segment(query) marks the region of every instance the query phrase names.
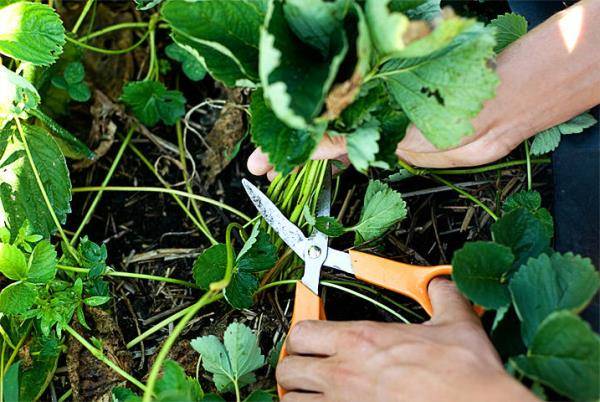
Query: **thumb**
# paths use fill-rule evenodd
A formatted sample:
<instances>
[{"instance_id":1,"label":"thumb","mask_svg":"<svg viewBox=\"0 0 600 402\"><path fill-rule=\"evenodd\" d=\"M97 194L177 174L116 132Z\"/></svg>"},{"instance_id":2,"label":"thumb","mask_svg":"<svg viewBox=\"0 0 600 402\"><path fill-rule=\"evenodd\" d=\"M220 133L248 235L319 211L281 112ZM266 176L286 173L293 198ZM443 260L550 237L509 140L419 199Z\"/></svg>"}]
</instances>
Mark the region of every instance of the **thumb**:
<instances>
[{"instance_id":1,"label":"thumb","mask_svg":"<svg viewBox=\"0 0 600 402\"><path fill-rule=\"evenodd\" d=\"M433 325L437 325L449 323L454 323L462 321L470 321L479 322L478 318L475 314L469 301L459 292L454 283L446 279L440 278L434 278L430 283L428 289L429 294L433 309L433 315L429 323Z\"/></svg>"}]
</instances>

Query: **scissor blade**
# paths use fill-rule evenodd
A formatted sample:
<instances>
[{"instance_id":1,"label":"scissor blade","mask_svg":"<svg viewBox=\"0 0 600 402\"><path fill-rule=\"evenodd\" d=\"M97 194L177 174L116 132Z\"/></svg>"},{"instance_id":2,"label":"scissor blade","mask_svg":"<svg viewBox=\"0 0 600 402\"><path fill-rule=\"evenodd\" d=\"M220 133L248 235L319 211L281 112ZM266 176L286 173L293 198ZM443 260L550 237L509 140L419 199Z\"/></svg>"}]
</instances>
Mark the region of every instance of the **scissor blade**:
<instances>
[{"instance_id":1,"label":"scissor blade","mask_svg":"<svg viewBox=\"0 0 600 402\"><path fill-rule=\"evenodd\" d=\"M318 290L320 279L321 269L327 257L328 247L328 236L315 228L314 231L308 239L307 247L313 251L313 255L309 252L305 257L305 268L302 281L306 286L316 294L318 294ZM326 170L317 202L315 214L317 217L330 215L331 199L331 174L330 167L326 165Z\"/></svg>"},{"instance_id":2,"label":"scissor blade","mask_svg":"<svg viewBox=\"0 0 600 402\"><path fill-rule=\"evenodd\" d=\"M256 187L246 179L242 179L242 183L248 195L256 208L268 224L291 249L300 257L304 259L307 240L302 231L285 217L272 201Z\"/></svg>"}]
</instances>

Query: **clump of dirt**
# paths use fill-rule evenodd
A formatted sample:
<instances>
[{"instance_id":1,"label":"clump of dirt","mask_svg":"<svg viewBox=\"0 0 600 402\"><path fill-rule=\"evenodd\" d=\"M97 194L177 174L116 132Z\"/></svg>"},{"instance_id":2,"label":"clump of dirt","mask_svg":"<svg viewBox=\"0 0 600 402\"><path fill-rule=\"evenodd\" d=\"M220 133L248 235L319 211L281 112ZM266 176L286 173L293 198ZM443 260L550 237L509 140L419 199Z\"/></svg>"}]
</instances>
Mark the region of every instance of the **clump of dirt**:
<instances>
[{"instance_id":1,"label":"clump of dirt","mask_svg":"<svg viewBox=\"0 0 600 402\"><path fill-rule=\"evenodd\" d=\"M113 387L124 382L123 378L99 360L78 341L71 336L67 342L68 348L66 361L69 381L73 392L73 401L78 402L92 402L110 400L110 394ZM74 322L73 326L77 332L87 339L97 339L96 345L101 345L103 354L128 373L132 366L132 355L126 348L121 330L109 312L98 308L87 308L91 330L86 330L79 324Z\"/></svg>"}]
</instances>

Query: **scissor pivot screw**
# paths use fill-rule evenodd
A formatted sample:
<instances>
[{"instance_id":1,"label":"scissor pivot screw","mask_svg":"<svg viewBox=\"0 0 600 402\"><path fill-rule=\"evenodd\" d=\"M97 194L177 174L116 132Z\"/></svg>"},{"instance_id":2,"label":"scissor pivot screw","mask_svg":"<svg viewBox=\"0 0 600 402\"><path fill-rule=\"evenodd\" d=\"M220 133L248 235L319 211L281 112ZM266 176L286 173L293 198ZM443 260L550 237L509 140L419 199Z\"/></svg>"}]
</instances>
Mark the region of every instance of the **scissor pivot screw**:
<instances>
[{"instance_id":1,"label":"scissor pivot screw","mask_svg":"<svg viewBox=\"0 0 600 402\"><path fill-rule=\"evenodd\" d=\"M309 257L314 259L320 257L321 253L321 249L319 247L315 246L310 246L308 250L308 255Z\"/></svg>"}]
</instances>

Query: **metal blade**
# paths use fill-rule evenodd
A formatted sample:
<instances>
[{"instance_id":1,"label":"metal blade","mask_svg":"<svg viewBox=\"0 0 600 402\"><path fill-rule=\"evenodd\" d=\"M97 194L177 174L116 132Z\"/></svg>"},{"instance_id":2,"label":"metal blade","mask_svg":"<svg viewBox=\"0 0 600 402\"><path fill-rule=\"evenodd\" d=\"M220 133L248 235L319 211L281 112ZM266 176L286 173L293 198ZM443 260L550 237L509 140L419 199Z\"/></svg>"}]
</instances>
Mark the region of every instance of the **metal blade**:
<instances>
[{"instance_id":1,"label":"metal blade","mask_svg":"<svg viewBox=\"0 0 600 402\"><path fill-rule=\"evenodd\" d=\"M308 241L301 230L287 219L270 199L246 179L242 179L242 183L247 193L254 205L265 220L288 246L300 257L304 260L306 252Z\"/></svg>"},{"instance_id":2,"label":"metal blade","mask_svg":"<svg viewBox=\"0 0 600 402\"><path fill-rule=\"evenodd\" d=\"M352 267L351 257L350 257L349 253L330 248L328 248L326 259L323 264L324 266L328 267L348 273L354 275L354 271Z\"/></svg>"},{"instance_id":3,"label":"metal blade","mask_svg":"<svg viewBox=\"0 0 600 402\"><path fill-rule=\"evenodd\" d=\"M305 258L305 267L304 274L302 278L303 283L316 294L318 294L318 288L320 280L321 269L327 257L328 247L328 236L315 228L308 240L307 251ZM331 204L331 171L328 164L324 177L320 194L317 201L316 216L329 216Z\"/></svg>"}]
</instances>

